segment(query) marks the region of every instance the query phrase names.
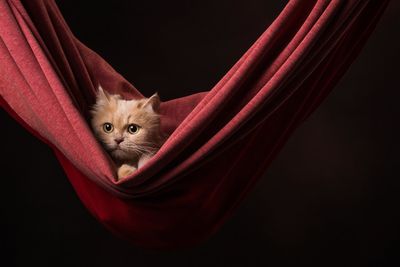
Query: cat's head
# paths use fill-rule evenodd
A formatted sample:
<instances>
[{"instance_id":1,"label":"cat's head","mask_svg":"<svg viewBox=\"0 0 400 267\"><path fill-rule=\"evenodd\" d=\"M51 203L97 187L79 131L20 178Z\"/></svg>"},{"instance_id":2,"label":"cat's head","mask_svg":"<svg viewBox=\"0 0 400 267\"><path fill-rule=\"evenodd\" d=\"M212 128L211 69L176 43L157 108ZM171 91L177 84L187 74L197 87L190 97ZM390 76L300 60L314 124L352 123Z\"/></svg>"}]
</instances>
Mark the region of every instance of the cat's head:
<instances>
[{"instance_id":1,"label":"cat's head","mask_svg":"<svg viewBox=\"0 0 400 267\"><path fill-rule=\"evenodd\" d=\"M138 100L123 100L120 95L113 95L106 92L99 86L96 102L92 110L92 127L96 135L106 149L115 159L122 160L130 160L145 153L153 153L159 148L160 136L160 118L158 113L160 102L159 95L155 94L149 98L145 98Z\"/></svg>"}]
</instances>

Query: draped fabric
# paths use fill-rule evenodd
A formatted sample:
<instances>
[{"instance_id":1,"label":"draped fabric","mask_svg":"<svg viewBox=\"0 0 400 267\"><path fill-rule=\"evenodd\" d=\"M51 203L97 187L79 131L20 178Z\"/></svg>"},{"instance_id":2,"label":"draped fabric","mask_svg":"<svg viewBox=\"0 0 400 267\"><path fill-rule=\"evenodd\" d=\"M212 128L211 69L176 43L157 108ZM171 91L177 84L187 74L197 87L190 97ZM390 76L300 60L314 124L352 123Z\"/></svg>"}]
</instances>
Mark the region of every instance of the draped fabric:
<instances>
[{"instance_id":1,"label":"draped fabric","mask_svg":"<svg viewBox=\"0 0 400 267\"><path fill-rule=\"evenodd\" d=\"M261 176L291 134L319 105L342 76L362 48L389 1L379 0L289 1L278 17L218 83L208 91L178 98L161 104L162 127L170 136L155 156L142 168L126 179L117 182L114 163L96 140L89 126L89 109L93 105L98 83L112 93L118 93L129 99L142 97L141 93L120 75L98 55L76 39L68 27L54 1L50 0L1 0L0 6L0 90L2 107L28 130L52 148L82 202L93 215L112 232L141 246L157 248L179 247L195 244L207 238L222 225ZM33 174L29 179L41 179ZM53 190L51 184L43 190Z\"/></svg>"}]
</instances>

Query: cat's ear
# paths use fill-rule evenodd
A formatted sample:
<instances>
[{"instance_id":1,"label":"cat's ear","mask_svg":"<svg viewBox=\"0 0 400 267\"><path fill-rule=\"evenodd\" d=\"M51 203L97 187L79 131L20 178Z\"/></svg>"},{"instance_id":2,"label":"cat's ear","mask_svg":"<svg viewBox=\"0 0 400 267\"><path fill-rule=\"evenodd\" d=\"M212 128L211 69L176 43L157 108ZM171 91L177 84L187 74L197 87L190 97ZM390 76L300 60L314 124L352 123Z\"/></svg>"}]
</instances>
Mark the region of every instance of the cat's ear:
<instances>
[{"instance_id":1,"label":"cat's ear","mask_svg":"<svg viewBox=\"0 0 400 267\"><path fill-rule=\"evenodd\" d=\"M160 101L160 97L159 99L158 93L156 93L151 96L151 97L146 100L142 107L145 109L158 113L159 111Z\"/></svg>"},{"instance_id":2,"label":"cat's ear","mask_svg":"<svg viewBox=\"0 0 400 267\"><path fill-rule=\"evenodd\" d=\"M98 87L97 98L97 100L103 100L109 102L110 102L111 98L110 94L107 93L101 86L100 84Z\"/></svg>"}]
</instances>

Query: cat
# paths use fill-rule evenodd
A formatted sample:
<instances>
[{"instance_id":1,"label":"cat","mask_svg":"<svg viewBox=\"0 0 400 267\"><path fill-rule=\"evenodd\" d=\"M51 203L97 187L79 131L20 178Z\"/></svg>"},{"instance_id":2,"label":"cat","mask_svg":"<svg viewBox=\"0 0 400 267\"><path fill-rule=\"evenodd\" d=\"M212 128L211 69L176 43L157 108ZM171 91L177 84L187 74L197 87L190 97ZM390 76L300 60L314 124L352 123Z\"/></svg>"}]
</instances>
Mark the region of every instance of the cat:
<instances>
[{"instance_id":1,"label":"cat","mask_svg":"<svg viewBox=\"0 0 400 267\"><path fill-rule=\"evenodd\" d=\"M99 85L96 101L91 111L92 117L91 124L94 132L97 138L112 157L117 166L117 175L119 180L131 174L146 163L158 150L164 142L167 136L161 132L159 109L160 103L160 99L157 93L148 98L133 100L126 100L117 94L109 94Z\"/></svg>"}]
</instances>

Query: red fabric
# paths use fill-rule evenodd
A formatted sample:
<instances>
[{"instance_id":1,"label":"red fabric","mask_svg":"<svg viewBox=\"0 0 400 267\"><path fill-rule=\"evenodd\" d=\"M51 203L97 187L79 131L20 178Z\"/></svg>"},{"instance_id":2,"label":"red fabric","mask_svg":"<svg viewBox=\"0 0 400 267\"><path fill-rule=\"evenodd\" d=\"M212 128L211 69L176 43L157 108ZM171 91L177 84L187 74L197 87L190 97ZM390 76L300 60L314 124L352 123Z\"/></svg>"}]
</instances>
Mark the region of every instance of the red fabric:
<instances>
[{"instance_id":1,"label":"red fabric","mask_svg":"<svg viewBox=\"0 0 400 267\"><path fill-rule=\"evenodd\" d=\"M117 73L99 56L81 43L73 36L54 2L50 0L7 0L0 2L0 90L2 107L34 134L51 146L81 200L95 217L114 233L139 245L148 247L167 248L194 244L210 236L229 217L246 194L263 174L268 165L296 127L319 105L351 64L379 19L388 1L377 0L329 1L290 1L274 22L211 91L164 102L161 107L163 129L172 135L147 165L122 182L116 182L113 163L95 139L88 125L88 111L93 102L98 83L128 98L140 97L141 93Z\"/></svg>"}]
</instances>

